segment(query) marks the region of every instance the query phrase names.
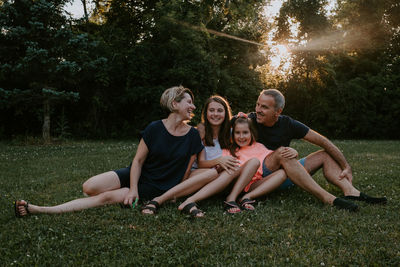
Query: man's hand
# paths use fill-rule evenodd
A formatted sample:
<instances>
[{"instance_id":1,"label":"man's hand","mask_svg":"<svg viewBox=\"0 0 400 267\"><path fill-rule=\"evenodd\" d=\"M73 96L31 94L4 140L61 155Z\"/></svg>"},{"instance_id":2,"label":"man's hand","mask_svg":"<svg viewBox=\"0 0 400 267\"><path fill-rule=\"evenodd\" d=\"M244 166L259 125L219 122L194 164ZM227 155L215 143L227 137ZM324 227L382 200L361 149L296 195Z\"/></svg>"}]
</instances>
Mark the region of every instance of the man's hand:
<instances>
[{"instance_id":1,"label":"man's hand","mask_svg":"<svg viewBox=\"0 0 400 267\"><path fill-rule=\"evenodd\" d=\"M347 179L352 185L352 179L353 179L351 167L348 167L344 169L339 176L340 181L342 179Z\"/></svg>"},{"instance_id":2,"label":"man's hand","mask_svg":"<svg viewBox=\"0 0 400 267\"><path fill-rule=\"evenodd\" d=\"M294 149L290 147L284 147L281 152L281 154L280 152L281 157L290 159L295 158L299 157L298 156L298 152Z\"/></svg>"}]
</instances>

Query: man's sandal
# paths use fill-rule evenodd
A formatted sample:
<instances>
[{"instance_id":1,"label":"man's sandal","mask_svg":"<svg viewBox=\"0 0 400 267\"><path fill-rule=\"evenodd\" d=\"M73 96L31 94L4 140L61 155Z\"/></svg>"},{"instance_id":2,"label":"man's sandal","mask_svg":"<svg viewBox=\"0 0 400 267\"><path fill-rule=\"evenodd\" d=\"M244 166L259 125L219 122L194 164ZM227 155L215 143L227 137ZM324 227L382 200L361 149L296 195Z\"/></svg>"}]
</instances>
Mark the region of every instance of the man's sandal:
<instances>
[{"instance_id":1,"label":"man's sandal","mask_svg":"<svg viewBox=\"0 0 400 267\"><path fill-rule=\"evenodd\" d=\"M157 212L157 208L158 210L160 206L159 203L153 200L154 201L150 201L146 203L145 204L141 209L142 214L155 215ZM142 211L147 210L152 211L152 213L146 213ZM152 205L154 206L151 206Z\"/></svg>"},{"instance_id":2,"label":"man's sandal","mask_svg":"<svg viewBox=\"0 0 400 267\"><path fill-rule=\"evenodd\" d=\"M234 201L230 201L228 202L224 201L224 209L227 213L232 214L240 213L241 211L241 209L238 204Z\"/></svg>"},{"instance_id":3,"label":"man's sandal","mask_svg":"<svg viewBox=\"0 0 400 267\"><path fill-rule=\"evenodd\" d=\"M246 198L246 199L241 200L240 205L241 209L248 211L254 211L255 209L255 207L251 204L253 204L257 201L250 199Z\"/></svg>"},{"instance_id":4,"label":"man's sandal","mask_svg":"<svg viewBox=\"0 0 400 267\"><path fill-rule=\"evenodd\" d=\"M14 202L14 206L15 216L19 218L27 215L30 214L29 209L29 204L26 200L25 202L24 200L25 204L22 204L22 200L17 200L15 201ZM19 206L23 206L25 209L25 213L23 214L19 208L21 207Z\"/></svg>"},{"instance_id":5,"label":"man's sandal","mask_svg":"<svg viewBox=\"0 0 400 267\"><path fill-rule=\"evenodd\" d=\"M385 197L372 197L362 192L361 191L359 196L344 196L343 198L348 200L363 201L369 204L383 204L383 205L387 203L387 198Z\"/></svg>"},{"instance_id":6,"label":"man's sandal","mask_svg":"<svg viewBox=\"0 0 400 267\"><path fill-rule=\"evenodd\" d=\"M195 218L204 217L204 213L198 206L195 202L191 202L183 207L182 212L187 214ZM199 214L203 214L202 216L198 216Z\"/></svg>"}]
</instances>

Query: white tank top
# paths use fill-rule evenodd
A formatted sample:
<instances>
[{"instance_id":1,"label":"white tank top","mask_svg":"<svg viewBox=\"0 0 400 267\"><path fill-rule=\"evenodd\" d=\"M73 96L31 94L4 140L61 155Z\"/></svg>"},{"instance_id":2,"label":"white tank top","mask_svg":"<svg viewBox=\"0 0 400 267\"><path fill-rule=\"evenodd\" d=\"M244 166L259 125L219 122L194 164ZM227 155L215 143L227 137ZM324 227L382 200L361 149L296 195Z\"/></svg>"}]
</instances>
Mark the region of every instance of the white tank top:
<instances>
[{"instance_id":1,"label":"white tank top","mask_svg":"<svg viewBox=\"0 0 400 267\"><path fill-rule=\"evenodd\" d=\"M215 146L206 146L204 147L205 151L205 160L212 160L222 156L222 150L219 143L218 139L213 139L214 145ZM193 163L192 168L193 169L198 169L198 167L197 160Z\"/></svg>"}]
</instances>

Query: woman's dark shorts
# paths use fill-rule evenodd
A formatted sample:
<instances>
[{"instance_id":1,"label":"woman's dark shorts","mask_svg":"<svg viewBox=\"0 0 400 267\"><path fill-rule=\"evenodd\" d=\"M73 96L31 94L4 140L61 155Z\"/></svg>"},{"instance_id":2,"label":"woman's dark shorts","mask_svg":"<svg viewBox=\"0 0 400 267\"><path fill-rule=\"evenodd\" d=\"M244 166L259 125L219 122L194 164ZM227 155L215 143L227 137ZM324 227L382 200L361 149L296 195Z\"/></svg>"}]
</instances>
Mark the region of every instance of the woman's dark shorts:
<instances>
[{"instance_id":1,"label":"woman's dark shorts","mask_svg":"<svg viewBox=\"0 0 400 267\"><path fill-rule=\"evenodd\" d=\"M138 191L140 200L151 200L156 197L161 195L166 192L165 190L161 190L156 187L153 185L146 183L141 182L139 178L138 187ZM130 188L130 171L131 167L129 165L129 167L118 169L113 171L118 175L120 182L121 188L126 187Z\"/></svg>"}]
</instances>

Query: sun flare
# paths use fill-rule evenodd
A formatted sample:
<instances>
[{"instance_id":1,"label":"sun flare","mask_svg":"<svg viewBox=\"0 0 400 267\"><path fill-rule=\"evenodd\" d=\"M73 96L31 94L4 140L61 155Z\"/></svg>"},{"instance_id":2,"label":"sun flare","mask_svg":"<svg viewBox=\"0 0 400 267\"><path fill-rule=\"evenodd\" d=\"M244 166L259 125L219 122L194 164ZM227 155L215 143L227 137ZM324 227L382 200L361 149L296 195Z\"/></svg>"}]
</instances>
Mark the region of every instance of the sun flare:
<instances>
[{"instance_id":1,"label":"sun flare","mask_svg":"<svg viewBox=\"0 0 400 267\"><path fill-rule=\"evenodd\" d=\"M281 69L280 70L285 72L289 70L290 66L290 64L291 54L289 50L285 45L277 44L272 47L270 51L271 52L270 59L270 66L275 70Z\"/></svg>"}]
</instances>

